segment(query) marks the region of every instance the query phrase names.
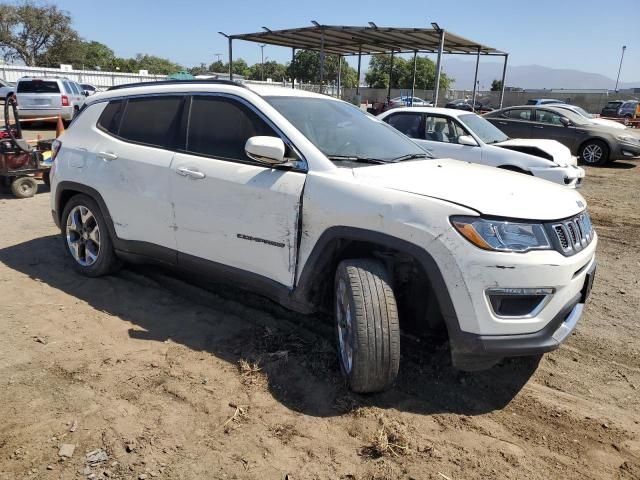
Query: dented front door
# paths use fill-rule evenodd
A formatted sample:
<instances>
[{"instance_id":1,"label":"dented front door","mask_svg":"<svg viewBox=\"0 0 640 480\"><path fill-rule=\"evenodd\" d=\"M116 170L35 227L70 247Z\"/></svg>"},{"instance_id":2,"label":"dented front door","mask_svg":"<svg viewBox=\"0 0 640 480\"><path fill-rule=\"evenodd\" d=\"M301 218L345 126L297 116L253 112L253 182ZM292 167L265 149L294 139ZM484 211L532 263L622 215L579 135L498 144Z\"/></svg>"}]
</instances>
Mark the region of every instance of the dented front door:
<instances>
[{"instance_id":1,"label":"dented front door","mask_svg":"<svg viewBox=\"0 0 640 480\"><path fill-rule=\"evenodd\" d=\"M179 252L264 276L289 287L293 286L295 268L300 200L306 175L298 172L286 171L181 153L177 153L172 163L173 175L173 191L176 235Z\"/></svg>"}]
</instances>

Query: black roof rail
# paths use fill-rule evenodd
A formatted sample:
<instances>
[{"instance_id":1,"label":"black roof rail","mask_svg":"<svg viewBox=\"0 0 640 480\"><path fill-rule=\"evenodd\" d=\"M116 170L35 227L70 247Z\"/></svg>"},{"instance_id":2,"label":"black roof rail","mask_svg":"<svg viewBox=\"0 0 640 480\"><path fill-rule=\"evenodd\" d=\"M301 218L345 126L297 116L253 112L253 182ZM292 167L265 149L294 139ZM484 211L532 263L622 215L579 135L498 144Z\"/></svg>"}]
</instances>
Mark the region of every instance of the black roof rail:
<instances>
[{"instance_id":1,"label":"black roof rail","mask_svg":"<svg viewBox=\"0 0 640 480\"><path fill-rule=\"evenodd\" d=\"M187 84L206 84L229 85L245 88L245 86L237 82L229 80L205 79L196 79L194 80L165 80L131 83L113 86L108 88L107 91L117 90L119 89L140 87L151 86L164 85Z\"/></svg>"}]
</instances>

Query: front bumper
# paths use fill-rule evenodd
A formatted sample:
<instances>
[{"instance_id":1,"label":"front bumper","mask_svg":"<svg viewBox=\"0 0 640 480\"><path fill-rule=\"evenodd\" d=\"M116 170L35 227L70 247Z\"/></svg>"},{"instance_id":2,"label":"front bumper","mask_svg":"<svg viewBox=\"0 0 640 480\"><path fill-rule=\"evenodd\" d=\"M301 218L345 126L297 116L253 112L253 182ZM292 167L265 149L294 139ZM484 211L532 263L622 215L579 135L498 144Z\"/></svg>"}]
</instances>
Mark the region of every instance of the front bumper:
<instances>
[{"instance_id":1,"label":"front bumper","mask_svg":"<svg viewBox=\"0 0 640 480\"><path fill-rule=\"evenodd\" d=\"M640 156L640 144L623 142L619 142L615 149L611 153L611 160L626 159L632 159Z\"/></svg>"},{"instance_id":2,"label":"front bumper","mask_svg":"<svg viewBox=\"0 0 640 480\"><path fill-rule=\"evenodd\" d=\"M566 167L556 167L534 168L531 169L531 173L536 177L541 178L572 188L578 188L582 186L582 183L585 176L585 172L583 168L571 165Z\"/></svg>"},{"instance_id":3,"label":"front bumper","mask_svg":"<svg viewBox=\"0 0 640 480\"><path fill-rule=\"evenodd\" d=\"M586 273L582 289L565 305L545 327L536 332L524 334L508 335L479 335L460 332L452 349L454 363L469 363L475 358L496 358L540 354L557 349L570 335L576 327L582 315L585 303L590 293L597 266L594 262Z\"/></svg>"}]
</instances>

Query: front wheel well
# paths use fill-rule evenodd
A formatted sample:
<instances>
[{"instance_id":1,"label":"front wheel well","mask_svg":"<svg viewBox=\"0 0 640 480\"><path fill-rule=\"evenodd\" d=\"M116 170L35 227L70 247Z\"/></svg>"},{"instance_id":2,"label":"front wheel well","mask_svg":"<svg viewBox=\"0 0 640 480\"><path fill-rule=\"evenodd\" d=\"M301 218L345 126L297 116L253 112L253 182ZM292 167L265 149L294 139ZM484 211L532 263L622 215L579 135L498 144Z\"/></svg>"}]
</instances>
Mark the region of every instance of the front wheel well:
<instances>
[{"instance_id":1,"label":"front wheel well","mask_svg":"<svg viewBox=\"0 0 640 480\"><path fill-rule=\"evenodd\" d=\"M333 313L334 288L333 281L336 270L341 261L348 259L357 259L374 258L380 260L387 268L397 303L401 329L406 332L421 336L430 331L444 331L445 324L434 289L427 273L421 262L413 255L404 251L378 243L366 241L341 238L335 238L322 247L322 262L314 267L313 277L309 283L311 287L306 291L306 300L323 312Z\"/></svg>"}]
</instances>

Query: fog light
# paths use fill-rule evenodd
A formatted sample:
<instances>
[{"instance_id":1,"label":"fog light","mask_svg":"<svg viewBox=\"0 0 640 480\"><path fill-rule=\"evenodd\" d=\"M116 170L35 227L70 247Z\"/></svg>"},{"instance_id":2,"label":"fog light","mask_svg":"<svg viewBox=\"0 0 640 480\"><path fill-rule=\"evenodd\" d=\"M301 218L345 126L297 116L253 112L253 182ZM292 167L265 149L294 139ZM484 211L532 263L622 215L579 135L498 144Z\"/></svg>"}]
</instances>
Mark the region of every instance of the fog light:
<instances>
[{"instance_id":1,"label":"fog light","mask_svg":"<svg viewBox=\"0 0 640 480\"><path fill-rule=\"evenodd\" d=\"M504 318L528 318L535 317L544 307L554 293L554 289L548 288L491 288L486 291L487 297L493 311L496 316Z\"/></svg>"}]
</instances>

